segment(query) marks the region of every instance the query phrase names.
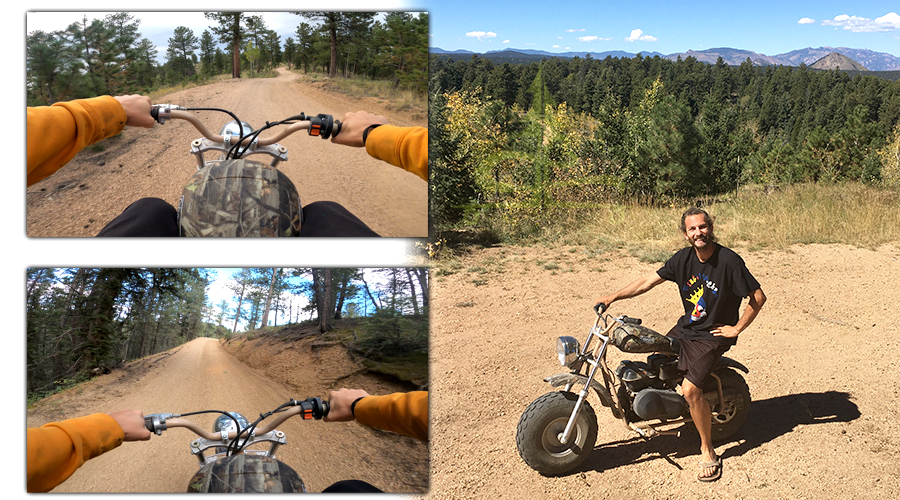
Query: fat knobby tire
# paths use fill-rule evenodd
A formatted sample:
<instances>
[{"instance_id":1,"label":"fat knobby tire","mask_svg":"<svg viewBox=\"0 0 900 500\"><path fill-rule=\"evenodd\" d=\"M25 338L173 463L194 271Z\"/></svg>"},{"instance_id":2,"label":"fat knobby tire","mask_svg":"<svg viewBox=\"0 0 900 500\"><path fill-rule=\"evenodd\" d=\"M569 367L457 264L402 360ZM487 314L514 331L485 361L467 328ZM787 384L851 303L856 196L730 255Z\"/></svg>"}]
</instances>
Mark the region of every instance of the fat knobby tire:
<instances>
[{"instance_id":1,"label":"fat knobby tire","mask_svg":"<svg viewBox=\"0 0 900 500\"><path fill-rule=\"evenodd\" d=\"M597 435L597 423L594 411L587 401L583 402L567 445L562 445L558 440L558 435L563 432L577 401L577 395L562 391L544 394L529 405L521 417L517 427L516 441L519 454L529 466L544 475L560 475L572 470L583 462L592 451Z\"/></svg>"}]
</instances>

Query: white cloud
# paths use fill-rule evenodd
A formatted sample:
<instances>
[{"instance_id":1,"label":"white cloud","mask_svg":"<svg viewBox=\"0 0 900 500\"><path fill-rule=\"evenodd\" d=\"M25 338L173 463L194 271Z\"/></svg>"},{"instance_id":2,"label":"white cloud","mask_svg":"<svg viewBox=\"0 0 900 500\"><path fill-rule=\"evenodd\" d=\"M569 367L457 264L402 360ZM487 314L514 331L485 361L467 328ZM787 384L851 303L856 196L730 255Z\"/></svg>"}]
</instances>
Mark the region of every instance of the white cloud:
<instances>
[{"instance_id":1,"label":"white cloud","mask_svg":"<svg viewBox=\"0 0 900 500\"><path fill-rule=\"evenodd\" d=\"M657 41L657 38L650 35L645 35L643 31L639 29L634 29L629 37L625 38L625 41L633 42L634 41Z\"/></svg>"},{"instance_id":2,"label":"white cloud","mask_svg":"<svg viewBox=\"0 0 900 500\"><path fill-rule=\"evenodd\" d=\"M823 21L823 26L832 26L855 32L883 32L900 30L900 15L894 12L889 13L873 20L864 17L852 16L845 14L837 16L832 20Z\"/></svg>"},{"instance_id":3,"label":"white cloud","mask_svg":"<svg viewBox=\"0 0 900 500\"><path fill-rule=\"evenodd\" d=\"M585 29L566 29L568 30L564 30L568 33L581 32L585 31Z\"/></svg>"},{"instance_id":4,"label":"white cloud","mask_svg":"<svg viewBox=\"0 0 900 500\"><path fill-rule=\"evenodd\" d=\"M586 36L585 36L583 37L579 37L578 40L582 42L605 41L609 41L614 39L611 37Z\"/></svg>"},{"instance_id":5,"label":"white cloud","mask_svg":"<svg viewBox=\"0 0 900 500\"><path fill-rule=\"evenodd\" d=\"M798 22L798 24L814 24L815 22L815 20L811 18L805 17L803 18L801 18Z\"/></svg>"},{"instance_id":6,"label":"white cloud","mask_svg":"<svg viewBox=\"0 0 900 500\"><path fill-rule=\"evenodd\" d=\"M504 44L509 44L510 42L510 40L508 39L506 40L505 40L501 43Z\"/></svg>"},{"instance_id":7,"label":"white cloud","mask_svg":"<svg viewBox=\"0 0 900 500\"><path fill-rule=\"evenodd\" d=\"M484 31L474 31L466 33L465 37L471 37L476 38L480 40L487 38L494 38L498 35L491 31L486 32Z\"/></svg>"}]
</instances>

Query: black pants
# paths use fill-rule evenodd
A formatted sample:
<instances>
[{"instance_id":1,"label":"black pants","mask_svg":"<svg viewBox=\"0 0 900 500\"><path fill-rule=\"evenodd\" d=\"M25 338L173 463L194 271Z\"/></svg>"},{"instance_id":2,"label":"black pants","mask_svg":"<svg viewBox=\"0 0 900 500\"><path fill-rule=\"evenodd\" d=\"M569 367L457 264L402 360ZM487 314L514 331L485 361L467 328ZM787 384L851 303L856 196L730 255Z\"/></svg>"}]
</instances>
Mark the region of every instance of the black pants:
<instances>
[{"instance_id":1,"label":"black pants","mask_svg":"<svg viewBox=\"0 0 900 500\"><path fill-rule=\"evenodd\" d=\"M321 492L326 493L381 493L381 490L366 482L358 480L344 480L333 484Z\"/></svg>"},{"instance_id":2,"label":"black pants","mask_svg":"<svg viewBox=\"0 0 900 500\"><path fill-rule=\"evenodd\" d=\"M97 237L167 237L179 235L176 208L159 198L143 198L133 203L99 232ZM359 219L338 203L327 201L319 201L303 207L303 222L300 233L300 237L377 237L378 235Z\"/></svg>"}]
</instances>

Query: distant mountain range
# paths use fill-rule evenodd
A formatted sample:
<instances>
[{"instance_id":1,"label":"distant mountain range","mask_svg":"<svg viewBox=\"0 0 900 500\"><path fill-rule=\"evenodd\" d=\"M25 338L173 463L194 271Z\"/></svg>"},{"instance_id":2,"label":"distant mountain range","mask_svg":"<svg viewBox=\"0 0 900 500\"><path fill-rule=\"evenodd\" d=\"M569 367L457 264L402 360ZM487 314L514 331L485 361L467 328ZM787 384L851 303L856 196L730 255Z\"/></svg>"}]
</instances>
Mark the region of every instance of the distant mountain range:
<instances>
[{"instance_id":1,"label":"distant mountain range","mask_svg":"<svg viewBox=\"0 0 900 500\"><path fill-rule=\"evenodd\" d=\"M679 56L683 59L690 56L702 62L714 64L720 56L728 65L739 65L749 58L754 65L763 66L773 65L796 66L803 64L811 66L830 54L836 53L852 60L871 71L900 71L900 58L887 53L878 52L866 49L821 47L796 50L787 53L770 56L746 50L727 48L714 48L701 51L690 51L665 55L658 52L640 52L643 57L651 57L658 56L676 61ZM618 58L633 58L638 54L621 51L593 52L576 52L554 53L539 50L521 49L507 49L499 51L491 51L481 54L464 50L446 51L437 47L430 47L431 54L468 57L472 55L480 55L487 58L500 61L507 60L538 60L545 57L582 58L589 54L594 59L604 59L608 56Z\"/></svg>"}]
</instances>

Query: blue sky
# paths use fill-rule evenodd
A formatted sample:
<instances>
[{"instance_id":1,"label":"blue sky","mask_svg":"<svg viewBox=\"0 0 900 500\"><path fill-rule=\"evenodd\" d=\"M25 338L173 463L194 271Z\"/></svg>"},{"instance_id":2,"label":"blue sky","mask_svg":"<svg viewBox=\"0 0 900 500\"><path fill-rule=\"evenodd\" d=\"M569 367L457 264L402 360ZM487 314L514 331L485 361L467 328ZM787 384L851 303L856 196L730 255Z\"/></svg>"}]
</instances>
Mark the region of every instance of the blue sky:
<instances>
[{"instance_id":1,"label":"blue sky","mask_svg":"<svg viewBox=\"0 0 900 500\"><path fill-rule=\"evenodd\" d=\"M692 2L654 1L635 2L583 1L539 2L532 0L466 1L450 2L431 0L375 0L367 2L355 0L329 4L328 8L347 9L427 11L431 14L431 46L449 50L463 49L478 52L510 48L543 50L550 52L582 51L599 52L618 50L630 52L659 52L664 54L721 47L744 49L768 55L774 55L808 47L820 46L861 48L884 52L900 57L900 2L879 0L861 2L760 0L749 2L696 1ZM201 12L168 12L162 11L137 12L142 35L156 43L162 58L175 26L188 26L198 37L209 24ZM66 7L35 6L40 12L27 13L26 31L62 29L85 14L102 19L105 11L71 11L61 15L47 11L71 9ZM262 12L268 26L285 38L292 36L301 17L287 12ZM323 8L318 4L300 3L289 8Z\"/></svg>"},{"instance_id":2,"label":"blue sky","mask_svg":"<svg viewBox=\"0 0 900 500\"><path fill-rule=\"evenodd\" d=\"M582 51L599 52L618 50L630 52L659 52L665 54L722 47L744 49L767 55L774 55L808 47L830 46L868 49L900 56L900 1L806 1L766 0L731 2L711 1L684 2L660 1L583 1L539 2L531 0L501 0L486 2L425 2L426 8L431 14L431 46L449 50L463 49L479 53L510 48L543 50L550 52Z\"/></svg>"},{"instance_id":3,"label":"blue sky","mask_svg":"<svg viewBox=\"0 0 900 500\"><path fill-rule=\"evenodd\" d=\"M211 276L212 282L207 290L207 299L218 313L219 305L224 299L228 304L233 310L237 303L234 295L227 286L235 273L239 272L241 268L213 268ZM363 272L373 294L377 294L377 287L383 283L385 277L371 269L363 268ZM361 292L354 298L348 298L346 302L357 302L360 308L367 304L369 313L373 311L371 303L364 299ZM305 307L309 302L304 296L294 295L293 305L295 312L298 307ZM287 277L288 281L295 285L311 280L306 276L299 277ZM277 323L281 325L286 323L287 310L278 316ZM246 326L246 321L240 321L238 331L243 330ZM224 324L230 328L234 323L226 320ZM289 293L285 292L283 295L287 301ZM287 268L284 273L290 273ZM308 319L308 317L301 317L301 319ZM270 314L275 314L273 310Z\"/></svg>"}]
</instances>

